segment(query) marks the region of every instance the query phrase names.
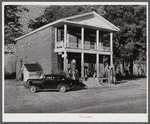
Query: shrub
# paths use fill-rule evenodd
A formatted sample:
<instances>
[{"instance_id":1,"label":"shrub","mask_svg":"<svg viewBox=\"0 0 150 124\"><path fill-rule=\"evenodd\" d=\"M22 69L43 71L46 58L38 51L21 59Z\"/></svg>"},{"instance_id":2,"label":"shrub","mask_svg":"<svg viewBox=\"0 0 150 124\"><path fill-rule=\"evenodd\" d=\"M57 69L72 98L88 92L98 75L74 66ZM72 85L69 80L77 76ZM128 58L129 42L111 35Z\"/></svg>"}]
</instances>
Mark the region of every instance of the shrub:
<instances>
[{"instance_id":1,"label":"shrub","mask_svg":"<svg viewBox=\"0 0 150 124\"><path fill-rule=\"evenodd\" d=\"M9 73L5 74L4 79L15 79L16 77L16 72L12 72L14 73Z\"/></svg>"}]
</instances>

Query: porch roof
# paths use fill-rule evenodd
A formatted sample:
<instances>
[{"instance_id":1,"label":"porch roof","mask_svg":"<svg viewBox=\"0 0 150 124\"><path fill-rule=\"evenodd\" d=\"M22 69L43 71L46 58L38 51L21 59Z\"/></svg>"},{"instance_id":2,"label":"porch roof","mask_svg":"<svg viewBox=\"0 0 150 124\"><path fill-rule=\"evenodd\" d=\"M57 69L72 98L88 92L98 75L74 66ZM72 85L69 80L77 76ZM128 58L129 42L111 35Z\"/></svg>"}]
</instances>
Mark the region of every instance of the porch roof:
<instances>
[{"instance_id":1,"label":"porch roof","mask_svg":"<svg viewBox=\"0 0 150 124\"><path fill-rule=\"evenodd\" d=\"M93 12L90 12L83 14L78 15L65 18L61 19L61 20L54 24L52 25L55 27L59 27L59 26L64 24L64 23L76 26L89 28L103 30L101 31L116 32L120 30L120 29L114 25L98 14L96 12L92 11Z\"/></svg>"},{"instance_id":2,"label":"porch roof","mask_svg":"<svg viewBox=\"0 0 150 124\"><path fill-rule=\"evenodd\" d=\"M69 21L61 20L63 21L59 22L58 23L53 25L54 27L58 27L63 25L66 24L73 26L81 27L93 29L98 30L109 32L116 32L120 30L117 29L109 28L99 24L99 25L95 23L91 23L77 22Z\"/></svg>"}]
</instances>

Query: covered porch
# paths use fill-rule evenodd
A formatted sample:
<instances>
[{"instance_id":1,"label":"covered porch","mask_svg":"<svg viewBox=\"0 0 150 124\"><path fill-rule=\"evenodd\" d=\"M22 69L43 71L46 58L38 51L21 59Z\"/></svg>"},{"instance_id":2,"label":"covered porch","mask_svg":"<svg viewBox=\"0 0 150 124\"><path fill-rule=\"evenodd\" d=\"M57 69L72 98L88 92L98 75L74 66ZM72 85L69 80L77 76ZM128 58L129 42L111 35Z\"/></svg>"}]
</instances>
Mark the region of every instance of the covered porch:
<instances>
[{"instance_id":1,"label":"covered porch","mask_svg":"<svg viewBox=\"0 0 150 124\"><path fill-rule=\"evenodd\" d=\"M63 24L65 25L55 28L55 52L58 53L59 58L59 62L57 63L62 63L58 66L60 67L59 69L64 71L65 72L69 70L71 61L74 59L76 62L76 69L78 70L80 78L85 78L86 75L85 70L86 68L95 72L96 78L102 77L104 73L104 65L103 56L108 56L109 60L109 65L113 67L113 33L107 31L95 29L91 28L92 29L85 27L79 27L81 26L76 27L71 25ZM104 41L103 39L103 35L105 35L106 33L108 37L107 40L107 44L105 39Z\"/></svg>"},{"instance_id":2,"label":"covered porch","mask_svg":"<svg viewBox=\"0 0 150 124\"><path fill-rule=\"evenodd\" d=\"M58 66L59 70L63 70L66 69L65 72L70 70L71 69L71 65L72 61L75 61L75 66L78 72L78 76L82 78L85 78L86 76L96 78L103 77L104 73L105 73L105 69L104 69L106 65L105 66L106 61L110 66L111 61L110 63L110 55L95 54L91 53L80 53L70 52L66 52L66 56L68 57L64 57L64 53L59 53L58 56L58 61L59 65Z\"/></svg>"}]
</instances>

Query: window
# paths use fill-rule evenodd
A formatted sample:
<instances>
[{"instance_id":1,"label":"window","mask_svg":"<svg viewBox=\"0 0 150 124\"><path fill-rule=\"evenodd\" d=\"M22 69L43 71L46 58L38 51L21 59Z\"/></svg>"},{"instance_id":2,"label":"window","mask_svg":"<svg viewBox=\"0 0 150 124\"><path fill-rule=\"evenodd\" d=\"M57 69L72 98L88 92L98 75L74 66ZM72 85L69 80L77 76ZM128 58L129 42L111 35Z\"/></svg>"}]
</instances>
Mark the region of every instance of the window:
<instances>
[{"instance_id":1,"label":"window","mask_svg":"<svg viewBox=\"0 0 150 124\"><path fill-rule=\"evenodd\" d=\"M54 77L50 76L45 78L47 79L45 80L49 80L53 81L54 79Z\"/></svg>"},{"instance_id":2,"label":"window","mask_svg":"<svg viewBox=\"0 0 150 124\"><path fill-rule=\"evenodd\" d=\"M64 40L64 32L65 31L61 30L61 41Z\"/></svg>"},{"instance_id":3,"label":"window","mask_svg":"<svg viewBox=\"0 0 150 124\"><path fill-rule=\"evenodd\" d=\"M56 82L57 81L60 81L65 80L65 77L55 77Z\"/></svg>"}]
</instances>

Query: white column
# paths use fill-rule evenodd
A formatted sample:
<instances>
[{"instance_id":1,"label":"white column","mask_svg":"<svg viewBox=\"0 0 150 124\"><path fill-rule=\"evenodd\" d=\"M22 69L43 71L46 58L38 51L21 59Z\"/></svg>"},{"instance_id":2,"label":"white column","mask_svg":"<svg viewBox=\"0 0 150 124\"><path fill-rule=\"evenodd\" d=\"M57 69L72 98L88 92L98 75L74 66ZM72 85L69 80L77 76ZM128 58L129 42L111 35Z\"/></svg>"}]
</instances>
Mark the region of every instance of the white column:
<instances>
[{"instance_id":1,"label":"white column","mask_svg":"<svg viewBox=\"0 0 150 124\"><path fill-rule=\"evenodd\" d=\"M64 28L64 48L66 48L67 38L67 25L65 23Z\"/></svg>"},{"instance_id":2,"label":"white column","mask_svg":"<svg viewBox=\"0 0 150 124\"><path fill-rule=\"evenodd\" d=\"M82 49L84 49L84 28L81 28L81 41Z\"/></svg>"},{"instance_id":3,"label":"white column","mask_svg":"<svg viewBox=\"0 0 150 124\"><path fill-rule=\"evenodd\" d=\"M113 52L113 33L110 33L110 44L111 52Z\"/></svg>"},{"instance_id":4,"label":"white column","mask_svg":"<svg viewBox=\"0 0 150 124\"><path fill-rule=\"evenodd\" d=\"M97 54L96 57L97 70L97 78L99 78L99 54Z\"/></svg>"},{"instance_id":5,"label":"white column","mask_svg":"<svg viewBox=\"0 0 150 124\"><path fill-rule=\"evenodd\" d=\"M63 70L66 71L67 71L67 54L65 49L64 54L64 58L63 56L64 60L64 62L63 65L64 63Z\"/></svg>"},{"instance_id":6,"label":"white column","mask_svg":"<svg viewBox=\"0 0 150 124\"><path fill-rule=\"evenodd\" d=\"M84 78L84 53L82 51L81 56L81 77Z\"/></svg>"},{"instance_id":7,"label":"white column","mask_svg":"<svg viewBox=\"0 0 150 124\"><path fill-rule=\"evenodd\" d=\"M67 71L67 55L66 50L65 47L66 49L67 39L67 25L65 23L64 28L64 71Z\"/></svg>"},{"instance_id":8,"label":"white column","mask_svg":"<svg viewBox=\"0 0 150 124\"><path fill-rule=\"evenodd\" d=\"M57 47L57 28L55 28L55 50Z\"/></svg>"},{"instance_id":9,"label":"white column","mask_svg":"<svg viewBox=\"0 0 150 124\"><path fill-rule=\"evenodd\" d=\"M110 44L111 54L110 58L111 56L111 61L110 59L111 63L111 66L113 66L113 33L110 33Z\"/></svg>"},{"instance_id":10,"label":"white column","mask_svg":"<svg viewBox=\"0 0 150 124\"><path fill-rule=\"evenodd\" d=\"M99 51L99 30L97 30L96 33L96 41L97 43L96 42L97 46L97 51Z\"/></svg>"}]
</instances>

